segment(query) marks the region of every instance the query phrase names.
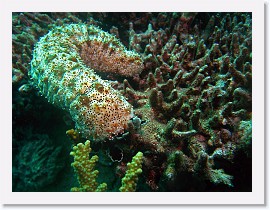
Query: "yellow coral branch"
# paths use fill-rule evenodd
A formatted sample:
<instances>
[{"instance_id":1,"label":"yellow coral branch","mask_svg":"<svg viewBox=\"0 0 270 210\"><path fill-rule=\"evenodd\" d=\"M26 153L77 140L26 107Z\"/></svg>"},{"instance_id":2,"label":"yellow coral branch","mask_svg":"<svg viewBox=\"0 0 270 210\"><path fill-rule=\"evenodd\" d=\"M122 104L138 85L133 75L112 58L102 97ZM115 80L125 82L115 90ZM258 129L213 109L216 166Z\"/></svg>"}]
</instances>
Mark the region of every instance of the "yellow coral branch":
<instances>
[{"instance_id":1,"label":"yellow coral branch","mask_svg":"<svg viewBox=\"0 0 270 210\"><path fill-rule=\"evenodd\" d=\"M90 160L89 158L89 154L91 151L90 142L88 139L84 144L80 143L73 147L73 151L69 154L74 157L74 162L71 164L75 171L80 185L80 187L73 187L70 191L77 192L97 192L106 191L107 187L107 184L105 183L98 185L96 179L99 173L99 171L98 170L94 170L95 165L98 160L98 156L96 155L92 156Z\"/></svg>"},{"instance_id":2,"label":"yellow coral branch","mask_svg":"<svg viewBox=\"0 0 270 210\"><path fill-rule=\"evenodd\" d=\"M127 170L125 175L122 179L122 185L119 190L122 192L135 192L136 190L138 179L138 177L142 172L143 152L139 152L132 158L132 162L127 164L128 169Z\"/></svg>"}]
</instances>

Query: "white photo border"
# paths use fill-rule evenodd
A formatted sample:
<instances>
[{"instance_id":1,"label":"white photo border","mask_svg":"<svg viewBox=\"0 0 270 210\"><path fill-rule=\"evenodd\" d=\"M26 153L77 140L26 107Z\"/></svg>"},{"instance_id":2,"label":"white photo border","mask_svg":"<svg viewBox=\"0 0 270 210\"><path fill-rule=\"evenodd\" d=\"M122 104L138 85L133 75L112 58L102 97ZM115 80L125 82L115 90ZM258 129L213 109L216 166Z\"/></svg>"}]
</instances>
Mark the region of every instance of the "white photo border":
<instances>
[{"instance_id":1,"label":"white photo border","mask_svg":"<svg viewBox=\"0 0 270 210\"><path fill-rule=\"evenodd\" d=\"M20 0L2 0L0 17L1 19L1 48L0 52L1 60L1 74L0 78L1 96L1 129L1 170L0 174L2 199L1 203L8 204L194 204L265 204L265 180L264 163L265 153L264 146L265 142L264 135L264 59L264 2L261 0L225 0L221 1L215 0L147 0L149 1L141 0L132 1L122 0L100 0L96 1L78 0L52 0L42 1ZM56 192L12 192L12 121L11 117L12 113L12 86L11 80L12 76L11 72L12 64L12 12L109 12L107 11L122 12L132 12L130 11L143 12L149 11L156 12L252 12L252 55L253 59L252 64L252 137L253 141L252 146L252 192L160 192L156 193L142 192L128 193L112 192L96 193L92 192L86 193Z\"/></svg>"}]
</instances>

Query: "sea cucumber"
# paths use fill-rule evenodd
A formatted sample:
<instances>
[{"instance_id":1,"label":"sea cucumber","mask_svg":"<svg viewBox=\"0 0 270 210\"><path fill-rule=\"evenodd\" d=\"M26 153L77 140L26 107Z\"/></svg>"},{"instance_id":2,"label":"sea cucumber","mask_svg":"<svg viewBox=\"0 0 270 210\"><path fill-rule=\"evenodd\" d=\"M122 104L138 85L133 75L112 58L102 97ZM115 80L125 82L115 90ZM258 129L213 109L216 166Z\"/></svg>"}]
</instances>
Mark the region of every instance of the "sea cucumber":
<instances>
[{"instance_id":1,"label":"sea cucumber","mask_svg":"<svg viewBox=\"0 0 270 210\"><path fill-rule=\"evenodd\" d=\"M35 47L29 75L32 80L33 85L37 87L41 93L48 99L48 101L69 112L75 124L77 130L86 138L92 138L97 141L104 140L112 137L121 133L126 129L129 119L133 117L133 108L118 91L114 90L108 81L102 79L96 74L94 70L105 72L110 72L126 76L130 76L140 73L143 68L143 62L139 54L127 50L115 37L93 25L77 24L71 24L64 26L56 27L46 35L42 37Z\"/></svg>"}]
</instances>

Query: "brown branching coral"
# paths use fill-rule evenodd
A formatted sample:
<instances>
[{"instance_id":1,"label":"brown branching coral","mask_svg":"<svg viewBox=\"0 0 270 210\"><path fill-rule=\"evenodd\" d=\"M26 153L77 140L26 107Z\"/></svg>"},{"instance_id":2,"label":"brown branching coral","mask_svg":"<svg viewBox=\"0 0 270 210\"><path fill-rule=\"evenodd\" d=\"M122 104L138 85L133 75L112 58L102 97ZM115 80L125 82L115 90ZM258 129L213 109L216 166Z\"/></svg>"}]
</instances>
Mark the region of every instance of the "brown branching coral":
<instances>
[{"instance_id":1,"label":"brown branching coral","mask_svg":"<svg viewBox=\"0 0 270 210\"><path fill-rule=\"evenodd\" d=\"M149 71L148 75L141 75L140 88L146 90L145 95L149 100L147 104L143 104L144 109L148 109L152 111L151 124L159 125L160 129L147 129L147 123L148 115L146 111L142 112L139 116L147 122L141 128L151 136L152 141L164 148L157 153L165 153L168 159L168 167L162 173L168 174L170 170L172 174L178 174L174 164L169 156L172 151L181 151L189 158L188 165L194 168L194 173L201 171L207 180L215 184L221 183L232 187L232 176L228 175L221 169L214 169L216 161L225 160L233 160L234 153L238 151L238 144L235 138L237 136L238 122L250 118L251 108L251 32L250 28L251 20L249 14L241 14L235 16L228 14L224 16L212 16L204 32L200 33L194 28L187 26L189 29L185 36L181 37L181 44L174 33L170 35L166 30L160 29L156 30L149 24L147 31L136 34L131 25L130 34L133 38L130 39L130 48L144 54L145 69ZM204 169L199 170L198 165L205 165ZM153 154L157 152L157 146L152 149ZM136 90L131 94L136 98ZM144 49L138 47L145 43ZM141 141L148 142L143 136ZM141 91L137 91L137 95L142 95ZM138 107L135 113L142 108ZM232 27L229 22L234 22ZM179 31L176 26L174 31ZM188 173L193 173L191 169ZM201 164L204 160L205 164Z\"/></svg>"}]
</instances>

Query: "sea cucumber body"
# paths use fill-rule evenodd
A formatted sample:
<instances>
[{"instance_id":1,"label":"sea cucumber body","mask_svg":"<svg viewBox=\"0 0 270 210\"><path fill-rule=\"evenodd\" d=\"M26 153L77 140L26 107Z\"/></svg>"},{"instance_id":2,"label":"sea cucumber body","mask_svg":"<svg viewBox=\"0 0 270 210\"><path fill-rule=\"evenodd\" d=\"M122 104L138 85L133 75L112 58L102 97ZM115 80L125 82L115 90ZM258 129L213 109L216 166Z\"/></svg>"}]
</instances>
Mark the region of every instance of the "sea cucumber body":
<instances>
[{"instance_id":1,"label":"sea cucumber body","mask_svg":"<svg viewBox=\"0 0 270 210\"><path fill-rule=\"evenodd\" d=\"M40 39L33 52L33 58L31 62L31 69L29 73L33 83L48 100L48 101L69 112L76 125L76 128L87 138L92 138L97 141L106 139L121 133L126 129L128 120L133 116L133 111L132 107L119 92L113 89L108 81L101 79L92 68L98 71L111 72L128 76L138 73L142 70L142 61L139 55L135 53L127 51L123 45L113 36L94 26L89 26L82 24L72 24L61 27L57 27ZM113 66L113 58L119 61Z\"/></svg>"}]
</instances>

